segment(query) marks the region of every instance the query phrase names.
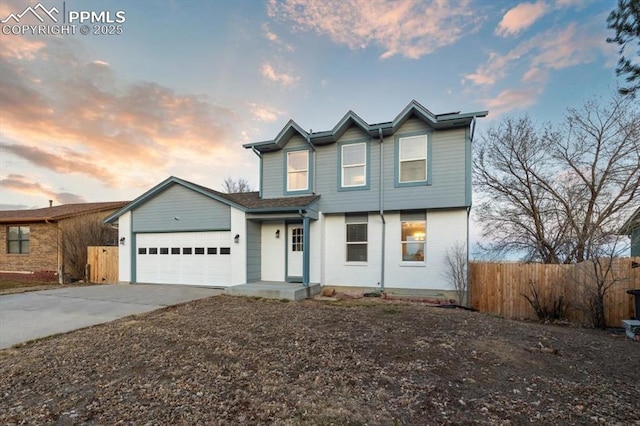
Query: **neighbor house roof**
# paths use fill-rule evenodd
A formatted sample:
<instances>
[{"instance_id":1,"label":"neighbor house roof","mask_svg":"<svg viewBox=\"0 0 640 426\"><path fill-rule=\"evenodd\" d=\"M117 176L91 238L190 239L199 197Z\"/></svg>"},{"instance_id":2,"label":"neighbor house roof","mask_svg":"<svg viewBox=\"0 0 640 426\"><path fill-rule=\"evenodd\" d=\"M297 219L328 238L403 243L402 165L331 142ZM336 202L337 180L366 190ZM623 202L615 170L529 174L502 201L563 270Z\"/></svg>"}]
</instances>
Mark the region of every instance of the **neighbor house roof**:
<instances>
[{"instance_id":1,"label":"neighbor house roof","mask_svg":"<svg viewBox=\"0 0 640 426\"><path fill-rule=\"evenodd\" d=\"M268 152L282 149L294 135L299 135L314 145L318 146L337 142L349 127L354 125L372 137L393 135L409 118L416 117L422 120L435 129L448 129L468 126L477 117L484 117L488 115L488 111L465 113L455 112L443 114L434 114L416 101L412 100L393 121L374 124L369 124L352 111L347 112L332 130L317 132L307 132L293 120L289 121L273 140L250 143L242 146L246 148L254 149L260 152Z\"/></svg>"},{"instance_id":2,"label":"neighbor house roof","mask_svg":"<svg viewBox=\"0 0 640 426\"><path fill-rule=\"evenodd\" d=\"M224 193L172 176L165 180L109 216L103 221L110 223L114 221L123 214L134 209L143 204L172 185L176 184L193 190L208 197L247 212L259 212L288 210L293 211L306 208L308 206L320 197L319 195L265 199L261 199L258 192L235 193L231 194Z\"/></svg>"},{"instance_id":3,"label":"neighbor house roof","mask_svg":"<svg viewBox=\"0 0 640 426\"><path fill-rule=\"evenodd\" d=\"M27 223L51 221L56 221L77 216L119 209L126 205L128 201L119 201L115 202L108 202L86 203L68 204L44 208L25 210L10 210L0 211L0 223Z\"/></svg>"},{"instance_id":4,"label":"neighbor house roof","mask_svg":"<svg viewBox=\"0 0 640 426\"><path fill-rule=\"evenodd\" d=\"M620 235L630 235L634 229L640 227L640 207L635 210L635 211L629 218L621 228Z\"/></svg>"}]
</instances>

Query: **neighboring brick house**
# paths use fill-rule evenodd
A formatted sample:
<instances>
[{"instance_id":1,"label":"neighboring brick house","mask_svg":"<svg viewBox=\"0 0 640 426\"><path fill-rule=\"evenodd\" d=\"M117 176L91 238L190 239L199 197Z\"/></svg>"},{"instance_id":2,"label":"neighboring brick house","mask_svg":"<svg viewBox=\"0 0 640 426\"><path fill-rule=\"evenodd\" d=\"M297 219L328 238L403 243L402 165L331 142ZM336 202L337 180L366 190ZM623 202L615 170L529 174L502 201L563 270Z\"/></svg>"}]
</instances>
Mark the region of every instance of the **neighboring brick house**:
<instances>
[{"instance_id":1,"label":"neighboring brick house","mask_svg":"<svg viewBox=\"0 0 640 426\"><path fill-rule=\"evenodd\" d=\"M65 225L80 218L84 220L93 219L97 216L101 219L127 204L126 202L103 202L95 203L70 204L30 210L12 210L0 211L0 237L5 243L5 247L0 253L0 273L32 273L49 278L56 277L65 263L63 251Z\"/></svg>"}]
</instances>

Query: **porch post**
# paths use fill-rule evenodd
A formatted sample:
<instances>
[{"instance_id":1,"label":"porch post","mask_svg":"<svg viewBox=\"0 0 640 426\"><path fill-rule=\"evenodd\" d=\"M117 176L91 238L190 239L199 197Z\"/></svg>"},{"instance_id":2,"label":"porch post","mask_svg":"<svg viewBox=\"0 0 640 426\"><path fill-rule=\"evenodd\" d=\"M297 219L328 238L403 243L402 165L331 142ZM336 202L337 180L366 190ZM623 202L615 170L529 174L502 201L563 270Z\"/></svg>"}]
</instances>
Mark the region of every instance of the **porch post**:
<instances>
[{"instance_id":1,"label":"porch post","mask_svg":"<svg viewBox=\"0 0 640 426\"><path fill-rule=\"evenodd\" d=\"M309 286L310 282L310 231L310 219L308 216L304 216L303 219L303 268L302 283L304 287Z\"/></svg>"}]
</instances>

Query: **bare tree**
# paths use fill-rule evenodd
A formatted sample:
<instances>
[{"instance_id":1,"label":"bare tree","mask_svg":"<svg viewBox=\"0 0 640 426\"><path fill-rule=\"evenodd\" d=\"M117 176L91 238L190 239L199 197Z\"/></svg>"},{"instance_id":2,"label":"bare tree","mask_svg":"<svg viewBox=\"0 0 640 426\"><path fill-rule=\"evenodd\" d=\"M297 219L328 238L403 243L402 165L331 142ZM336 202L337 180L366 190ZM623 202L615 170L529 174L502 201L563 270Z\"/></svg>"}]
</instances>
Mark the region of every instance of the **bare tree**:
<instances>
[{"instance_id":1,"label":"bare tree","mask_svg":"<svg viewBox=\"0 0 640 426\"><path fill-rule=\"evenodd\" d=\"M468 302L467 296L468 284L468 260L466 246L463 242L457 241L447 251L445 257L445 268L443 271L443 276L455 290L458 303L466 306Z\"/></svg>"},{"instance_id":2,"label":"bare tree","mask_svg":"<svg viewBox=\"0 0 640 426\"><path fill-rule=\"evenodd\" d=\"M616 70L617 76L626 75L625 79L631 86L618 89L621 94L634 96L640 89L640 64L637 58L640 58L640 1L636 0L618 0L618 7L610 13L607 19L608 28L615 30L615 37L606 39L608 43L617 43L620 47L619 52L620 56ZM638 49L635 55L632 51L634 41ZM630 51L630 56L625 56L627 46Z\"/></svg>"},{"instance_id":3,"label":"bare tree","mask_svg":"<svg viewBox=\"0 0 640 426\"><path fill-rule=\"evenodd\" d=\"M249 182L244 178L238 178L237 180L231 177L225 177L223 184L223 191L226 193L238 193L251 192L252 188Z\"/></svg>"},{"instance_id":4,"label":"bare tree","mask_svg":"<svg viewBox=\"0 0 640 426\"><path fill-rule=\"evenodd\" d=\"M621 244L620 238L612 238L609 244L601 246L596 254L589 260L578 265L571 279L573 285L578 296L578 308L584 313L587 320L593 327L604 329L607 325L605 314L606 310L605 303L606 297L615 285L628 279L628 276L615 268L615 258L629 246Z\"/></svg>"},{"instance_id":5,"label":"bare tree","mask_svg":"<svg viewBox=\"0 0 640 426\"><path fill-rule=\"evenodd\" d=\"M481 138L474 161L474 180L482 199L476 214L483 226L483 236L492 241L486 247L494 252L521 254L526 261L538 261L546 263L571 263L593 258L608 244L640 196L640 110L630 97L616 95L606 104L593 99L577 109L569 109L563 123L557 127L538 128L527 118L503 120L497 127L493 127Z\"/></svg>"},{"instance_id":6,"label":"bare tree","mask_svg":"<svg viewBox=\"0 0 640 426\"><path fill-rule=\"evenodd\" d=\"M104 214L92 214L72 218L61 222L62 238L63 244L62 248L65 268L65 274L74 279L80 279L84 277L87 260L87 246L95 246L114 245L118 235L117 231L110 226L103 223Z\"/></svg>"}]
</instances>

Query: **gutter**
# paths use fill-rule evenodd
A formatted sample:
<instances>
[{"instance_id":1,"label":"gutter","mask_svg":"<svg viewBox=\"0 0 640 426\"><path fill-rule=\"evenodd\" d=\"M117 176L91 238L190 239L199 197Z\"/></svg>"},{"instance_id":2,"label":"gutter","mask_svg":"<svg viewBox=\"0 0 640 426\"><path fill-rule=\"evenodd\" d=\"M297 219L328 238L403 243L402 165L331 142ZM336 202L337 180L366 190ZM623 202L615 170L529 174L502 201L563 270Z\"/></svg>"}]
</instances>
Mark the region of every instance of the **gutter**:
<instances>
[{"instance_id":1,"label":"gutter","mask_svg":"<svg viewBox=\"0 0 640 426\"><path fill-rule=\"evenodd\" d=\"M316 150L310 140L312 131L312 129L311 128L305 139L307 143L310 147L313 152L313 184L312 193L316 195L316 175L315 177L316 169Z\"/></svg>"},{"instance_id":2,"label":"gutter","mask_svg":"<svg viewBox=\"0 0 640 426\"><path fill-rule=\"evenodd\" d=\"M302 283L304 287L308 287L310 284L310 251L309 253L310 247L309 241L310 239L310 220L306 213L306 210L300 209L298 211L299 216L303 219L303 264Z\"/></svg>"},{"instance_id":3,"label":"gutter","mask_svg":"<svg viewBox=\"0 0 640 426\"><path fill-rule=\"evenodd\" d=\"M384 173L383 169L384 163L384 144L383 146L384 139L381 126L379 129L380 151L380 178L379 182L380 190L379 200L380 206L379 214L382 222L382 233L381 256L380 287L380 291L384 291L385 269L385 249L386 227L386 222L384 214Z\"/></svg>"},{"instance_id":4,"label":"gutter","mask_svg":"<svg viewBox=\"0 0 640 426\"><path fill-rule=\"evenodd\" d=\"M62 229L60 227L59 222L52 223L49 218L43 221L48 225L55 226L56 229L57 263L58 281L60 285L64 285L64 245Z\"/></svg>"},{"instance_id":5,"label":"gutter","mask_svg":"<svg viewBox=\"0 0 640 426\"><path fill-rule=\"evenodd\" d=\"M262 162L263 162L261 153L254 147L256 146L252 146L251 148L254 153L258 156L260 160L259 179L260 180L259 185L259 198L263 199L262 198L262 174L263 172L262 167Z\"/></svg>"}]
</instances>

